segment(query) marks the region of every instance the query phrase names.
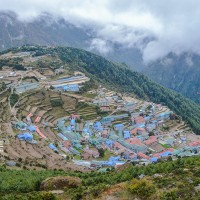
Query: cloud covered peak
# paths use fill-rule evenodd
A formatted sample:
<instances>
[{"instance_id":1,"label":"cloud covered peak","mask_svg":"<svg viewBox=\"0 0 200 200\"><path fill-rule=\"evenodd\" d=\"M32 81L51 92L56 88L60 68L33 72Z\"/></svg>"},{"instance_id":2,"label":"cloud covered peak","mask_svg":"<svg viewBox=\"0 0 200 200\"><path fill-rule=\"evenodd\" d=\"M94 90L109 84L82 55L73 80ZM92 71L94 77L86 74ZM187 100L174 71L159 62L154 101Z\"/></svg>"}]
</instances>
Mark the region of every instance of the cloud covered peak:
<instances>
[{"instance_id":1,"label":"cloud covered peak","mask_svg":"<svg viewBox=\"0 0 200 200\"><path fill-rule=\"evenodd\" d=\"M87 26L93 29L95 33L95 37L91 42L91 49L97 49L101 52L105 53L112 51L112 44L114 43L119 44L126 48L130 48L135 47L140 49L143 53L144 62L148 62L164 56L170 52L178 54L189 51L190 52L200 53L200 47L198 43L200 40L200 11L200 2L196 0L150 0L146 1L136 0L94 0L96 1L88 0L42 0L8 0L0 2L0 10L11 10L17 13L20 20L27 21L33 20L38 16L45 12L49 13L55 17L62 17L76 26Z\"/></svg>"}]
</instances>

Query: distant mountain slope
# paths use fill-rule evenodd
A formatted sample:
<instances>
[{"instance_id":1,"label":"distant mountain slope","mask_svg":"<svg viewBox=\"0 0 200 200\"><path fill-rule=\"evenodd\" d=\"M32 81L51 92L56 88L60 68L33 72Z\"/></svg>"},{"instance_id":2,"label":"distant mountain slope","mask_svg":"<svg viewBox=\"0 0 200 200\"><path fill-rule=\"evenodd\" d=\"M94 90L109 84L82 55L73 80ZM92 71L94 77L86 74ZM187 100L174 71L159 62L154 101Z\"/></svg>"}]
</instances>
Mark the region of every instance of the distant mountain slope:
<instances>
[{"instance_id":1,"label":"distant mountain slope","mask_svg":"<svg viewBox=\"0 0 200 200\"><path fill-rule=\"evenodd\" d=\"M85 42L87 41L89 37L84 30L77 27L67 22L63 18L58 19L54 19L50 14L44 14L34 20L30 22L23 22L18 20L15 13L9 12L0 12L0 28L1 26L0 35L0 50L3 50L12 47L20 46L25 44L48 45L66 45L70 46L72 45L76 47L80 47L84 48L86 46Z\"/></svg>"},{"instance_id":2,"label":"distant mountain slope","mask_svg":"<svg viewBox=\"0 0 200 200\"><path fill-rule=\"evenodd\" d=\"M144 73L146 74L154 80L159 83L169 88L179 92L191 99L200 104L200 56L199 56L195 54L190 54L186 53L179 56L176 55L171 53L172 54L170 54L164 58L152 63L145 68Z\"/></svg>"},{"instance_id":3,"label":"distant mountain slope","mask_svg":"<svg viewBox=\"0 0 200 200\"><path fill-rule=\"evenodd\" d=\"M74 48L66 47L47 48L39 47L30 47L26 46L16 50L19 51L33 51L37 52L37 55L52 54L57 54L63 62L76 69L82 71L92 78L98 81L102 84L108 87L112 87L122 92L135 94L138 97L143 99L152 101L156 103L161 103L168 106L172 110L179 115L186 121L188 122L196 133L200 134L200 106L199 106L188 99L177 93L165 88L158 84L152 81L145 76L137 72L133 71L129 69L125 66L113 63L100 56L91 53L84 50Z\"/></svg>"}]
</instances>

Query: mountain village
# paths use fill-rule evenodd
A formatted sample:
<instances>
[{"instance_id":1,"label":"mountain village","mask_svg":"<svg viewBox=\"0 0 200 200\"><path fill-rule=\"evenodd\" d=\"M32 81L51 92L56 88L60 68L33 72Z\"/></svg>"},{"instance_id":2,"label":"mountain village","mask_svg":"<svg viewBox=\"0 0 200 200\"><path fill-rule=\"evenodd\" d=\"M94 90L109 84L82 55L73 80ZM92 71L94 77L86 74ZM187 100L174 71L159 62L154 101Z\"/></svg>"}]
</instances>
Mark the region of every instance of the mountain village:
<instances>
[{"instance_id":1,"label":"mountain village","mask_svg":"<svg viewBox=\"0 0 200 200\"><path fill-rule=\"evenodd\" d=\"M165 106L160 104L139 100L129 95L112 91L100 85L96 88L88 89L83 95L79 92L90 79L84 73L77 71L69 72L62 66L55 70L27 67L26 71L14 70L5 66L0 73L1 84L5 84L5 88L0 92L3 94L10 90L20 96L19 100L12 106L10 104L7 108L11 114L11 121L6 123L2 120L1 131L1 144L0 148L3 162L10 166L16 166L20 162L19 157L25 161L35 159L44 160L48 154L50 159L55 158L48 167L54 168L56 160L60 162L66 162L68 167L71 165L80 167L85 170L98 170L103 171L113 167L117 168L122 165L128 162L137 165L146 165L158 162L161 160L176 159L180 157L186 157L200 154L200 137L194 134L188 126L176 115ZM25 63L32 62L36 62L44 57L38 57L32 58L28 52L17 54L13 54L12 57L24 57ZM0 100L2 106L1 113L5 113L6 107L3 107L6 101L7 97L3 96ZM45 104L45 98L50 98L50 104ZM7 126L7 131L3 130L3 126Z\"/></svg>"}]
</instances>

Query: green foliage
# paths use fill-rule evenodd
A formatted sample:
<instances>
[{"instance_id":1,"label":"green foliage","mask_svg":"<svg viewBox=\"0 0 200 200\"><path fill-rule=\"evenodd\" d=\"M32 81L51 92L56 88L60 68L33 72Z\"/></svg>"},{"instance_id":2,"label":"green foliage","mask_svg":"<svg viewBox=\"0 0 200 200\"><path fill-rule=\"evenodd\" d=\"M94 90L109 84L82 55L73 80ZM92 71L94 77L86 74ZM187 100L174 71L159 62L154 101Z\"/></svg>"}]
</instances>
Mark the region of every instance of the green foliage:
<instances>
[{"instance_id":1,"label":"green foliage","mask_svg":"<svg viewBox=\"0 0 200 200\"><path fill-rule=\"evenodd\" d=\"M6 85L5 82L1 82L3 83L0 83L0 91L2 91L6 89Z\"/></svg>"},{"instance_id":2,"label":"green foliage","mask_svg":"<svg viewBox=\"0 0 200 200\"><path fill-rule=\"evenodd\" d=\"M23 59L21 58L11 58L7 59L0 59L0 68L1 70L3 66L8 66L14 68L12 69L21 70L26 70L22 64L21 63Z\"/></svg>"},{"instance_id":3,"label":"green foliage","mask_svg":"<svg viewBox=\"0 0 200 200\"><path fill-rule=\"evenodd\" d=\"M156 195L160 197L160 199L178 199L188 200L189 196L194 200L199 199L199 193L193 188L200 184L199 175L200 157L191 157L189 158L185 158L174 161L162 162L146 166L136 166L130 165L120 171L114 171L112 170L106 173L95 172L85 173L72 172L68 171L50 170L39 171L19 170L9 170L4 167L0 167L1 176L0 181L0 192L1 198L5 197L9 200L8 196L12 200L15 196L19 196L23 200L30 194L31 195L37 194L35 192L39 190L41 182L49 177L60 176L75 176L82 179L82 185L76 188L66 188L66 193L73 199L83 199L89 197L89 199L93 199L92 197L98 196L102 192L109 186L128 181L130 181L126 189L131 192L132 195L141 195L142 191L147 200L151 197L154 197L153 192L156 188ZM143 173L147 178L140 180L134 179ZM159 174L161 175L153 178L154 174ZM143 188L143 191L139 188Z\"/></svg>"},{"instance_id":4,"label":"green foliage","mask_svg":"<svg viewBox=\"0 0 200 200\"><path fill-rule=\"evenodd\" d=\"M104 157L105 151L103 148L99 148L101 149L98 149L99 155L100 157Z\"/></svg>"},{"instance_id":5,"label":"green foliage","mask_svg":"<svg viewBox=\"0 0 200 200\"><path fill-rule=\"evenodd\" d=\"M148 199L155 194L156 190L155 186L149 181L148 181L144 179L143 180L133 179L129 185L128 186L129 189L131 193L137 197L139 197L141 199Z\"/></svg>"},{"instance_id":6,"label":"green foliage","mask_svg":"<svg viewBox=\"0 0 200 200\"><path fill-rule=\"evenodd\" d=\"M11 94L10 98L10 102L11 106L14 106L15 104L15 102L16 104L19 98L19 95L15 93L14 93L12 94Z\"/></svg>"},{"instance_id":7,"label":"green foliage","mask_svg":"<svg viewBox=\"0 0 200 200\"><path fill-rule=\"evenodd\" d=\"M162 196L161 197L162 200L174 200L178 199L177 192L176 190L171 190L173 191L164 192Z\"/></svg>"},{"instance_id":8,"label":"green foliage","mask_svg":"<svg viewBox=\"0 0 200 200\"><path fill-rule=\"evenodd\" d=\"M54 99L50 101L52 102L51 103L52 107L56 107L61 106L63 105L63 101L60 99Z\"/></svg>"},{"instance_id":9,"label":"green foliage","mask_svg":"<svg viewBox=\"0 0 200 200\"><path fill-rule=\"evenodd\" d=\"M31 192L33 193L23 194L12 194L6 195L0 198L2 200L57 200L56 196L53 194L49 192Z\"/></svg>"},{"instance_id":10,"label":"green foliage","mask_svg":"<svg viewBox=\"0 0 200 200\"><path fill-rule=\"evenodd\" d=\"M90 79L90 81L88 81L85 83L84 84L80 89L79 93L81 93L81 94L88 91L93 89L97 89L98 88L97 83L93 80L95 79Z\"/></svg>"}]
</instances>

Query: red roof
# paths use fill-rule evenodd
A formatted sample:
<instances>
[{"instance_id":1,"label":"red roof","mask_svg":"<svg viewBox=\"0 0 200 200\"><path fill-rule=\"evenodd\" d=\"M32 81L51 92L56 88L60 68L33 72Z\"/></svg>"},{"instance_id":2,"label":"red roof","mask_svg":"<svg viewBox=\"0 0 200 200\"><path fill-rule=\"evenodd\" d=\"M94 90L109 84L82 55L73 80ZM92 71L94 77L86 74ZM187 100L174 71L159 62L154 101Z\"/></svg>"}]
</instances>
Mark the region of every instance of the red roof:
<instances>
[{"instance_id":1,"label":"red roof","mask_svg":"<svg viewBox=\"0 0 200 200\"><path fill-rule=\"evenodd\" d=\"M38 123L40 121L41 117L39 116L37 116L35 120L35 123Z\"/></svg>"},{"instance_id":2,"label":"red roof","mask_svg":"<svg viewBox=\"0 0 200 200\"><path fill-rule=\"evenodd\" d=\"M146 155L141 152L138 152L137 154L139 158L145 159L149 159L150 157Z\"/></svg>"},{"instance_id":3,"label":"red roof","mask_svg":"<svg viewBox=\"0 0 200 200\"><path fill-rule=\"evenodd\" d=\"M162 153L156 153L155 155L154 153L152 157L155 157L160 158L160 154Z\"/></svg>"},{"instance_id":4,"label":"red roof","mask_svg":"<svg viewBox=\"0 0 200 200\"><path fill-rule=\"evenodd\" d=\"M100 109L103 110L109 110L109 106L101 106Z\"/></svg>"},{"instance_id":5,"label":"red roof","mask_svg":"<svg viewBox=\"0 0 200 200\"><path fill-rule=\"evenodd\" d=\"M190 141L189 146L200 146L200 141L195 141L197 142L191 142Z\"/></svg>"},{"instance_id":6,"label":"red roof","mask_svg":"<svg viewBox=\"0 0 200 200\"><path fill-rule=\"evenodd\" d=\"M131 134L135 134L141 132L145 132L147 131L143 128L142 128L137 127L133 129L130 131Z\"/></svg>"},{"instance_id":7,"label":"red roof","mask_svg":"<svg viewBox=\"0 0 200 200\"><path fill-rule=\"evenodd\" d=\"M174 149L172 148L167 148L166 151L174 152Z\"/></svg>"},{"instance_id":8,"label":"red roof","mask_svg":"<svg viewBox=\"0 0 200 200\"><path fill-rule=\"evenodd\" d=\"M140 123L144 123L145 121L145 119L141 116L137 117L134 119L134 120L136 124Z\"/></svg>"},{"instance_id":9,"label":"red roof","mask_svg":"<svg viewBox=\"0 0 200 200\"><path fill-rule=\"evenodd\" d=\"M75 119L80 118L80 115L76 114L72 114L71 117L71 118Z\"/></svg>"},{"instance_id":10,"label":"red roof","mask_svg":"<svg viewBox=\"0 0 200 200\"><path fill-rule=\"evenodd\" d=\"M155 136L150 136L148 140L144 141L145 146L146 145L149 145L153 143L157 142L157 137Z\"/></svg>"},{"instance_id":11,"label":"red roof","mask_svg":"<svg viewBox=\"0 0 200 200\"><path fill-rule=\"evenodd\" d=\"M120 144L119 142L115 142L114 145L115 148L119 148L121 150L125 150L125 147Z\"/></svg>"},{"instance_id":12,"label":"red roof","mask_svg":"<svg viewBox=\"0 0 200 200\"><path fill-rule=\"evenodd\" d=\"M132 134L136 134L137 133L137 129L139 128L135 128L131 130L130 133Z\"/></svg>"},{"instance_id":13,"label":"red roof","mask_svg":"<svg viewBox=\"0 0 200 200\"><path fill-rule=\"evenodd\" d=\"M34 114L30 113L26 116L28 117L32 117L33 115Z\"/></svg>"},{"instance_id":14,"label":"red roof","mask_svg":"<svg viewBox=\"0 0 200 200\"><path fill-rule=\"evenodd\" d=\"M130 138L125 141L133 145L135 145L133 144L142 145L141 141L137 138L136 137L134 138Z\"/></svg>"},{"instance_id":15,"label":"red roof","mask_svg":"<svg viewBox=\"0 0 200 200\"><path fill-rule=\"evenodd\" d=\"M67 140L63 142L63 146L67 148L71 147L71 142L68 140Z\"/></svg>"},{"instance_id":16,"label":"red roof","mask_svg":"<svg viewBox=\"0 0 200 200\"><path fill-rule=\"evenodd\" d=\"M108 135L108 130L103 130L102 133L102 135Z\"/></svg>"}]
</instances>

